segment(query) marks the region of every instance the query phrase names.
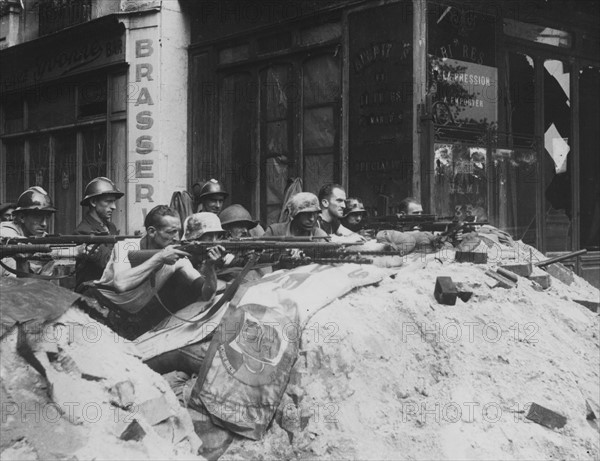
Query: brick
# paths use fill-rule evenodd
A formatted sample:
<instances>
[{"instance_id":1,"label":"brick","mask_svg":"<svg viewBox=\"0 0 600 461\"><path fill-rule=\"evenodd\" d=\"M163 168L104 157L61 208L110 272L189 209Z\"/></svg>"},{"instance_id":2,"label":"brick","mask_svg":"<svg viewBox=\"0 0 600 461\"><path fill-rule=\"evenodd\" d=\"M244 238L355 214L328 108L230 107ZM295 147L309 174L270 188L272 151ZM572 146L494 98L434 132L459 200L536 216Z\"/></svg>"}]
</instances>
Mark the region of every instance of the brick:
<instances>
[{"instance_id":1,"label":"brick","mask_svg":"<svg viewBox=\"0 0 600 461\"><path fill-rule=\"evenodd\" d=\"M574 280L574 276L572 271L560 263L555 263L549 265L545 268L546 272L563 283L567 285L571 285Z\"/></svg>"},{"instance_id":2,"label":"brick","mask_svg":"<svg viewBox=\"0 0 600 461\"><path fill-rule=\"evenodd\" d=\"M146 401L139 405L137 409L138 411L145 419L152 426L163 421L173 415L175 414L167 401L164 395L163 396Z\"/></svg>"},{"instance_id":3,"label":"brick","mask_svg":"<svg viewBox=\"0 0 600 461\"><path fill-rule=\"evenodd\" d=\"M558 429L564 427L567 421L566 417L540 405L535 403L532 403L529 409L528 413L525 417L530 420L551 429L557 428Z\"/></svg>"},{"instance_id":4,"label":"brick","mask_svg":"<svg viewBox=\"0 0 600 461\"><path fill-rule=\"evenodd\" d=\"M456 251L455 257L455 261L460 262L467 262L477 264L483 264L487 263L487 253L483 252Z\"/></svg>"},{"instance_id":5,"label":"brick","mask_svg":"<svg viewBox=\"0 0 600 461\"><path fill-rule=\"evenodd\" d=\"M549 274L541 274L539 275L532 275L529 277L529 281L530 280L537 283L544 289L546 289L550 287L551 283L551 279Z\"/></svg>"},{"instance_id":6,"label":"brick","mask_svg":"<svg viewBox=\"0 0 600 461\"><path fill-rule=\"evenodd\" d=\"M503 265L500 267L519 276L528 277L532 274L533 270L533 266L531 263L525 264Z\"/></svg>"},{"instance_id":7,"label":"brick","mask_svg":"<svg viewBox=\"0 0 600 461\"><path fill-rule=\"evenodd\" d=\"M135 389L133 384L128 380L124 381L121 381L112 386L109 391L112 397L111 401L116 405L121 408L126 409L130 408L135 401Z\"/></svg>"},{"instance_id":8,"label":"brick","mask_svg":"<svg viewBox=\"0 0 600 461\"><path fill-rule=\"evenodd\" d=\"M496 272L489 270L484 273L493 279L498 283L494 286L499 286L506 289L514 288L518 285L511 280L501 275Z\"/></svg>"},{"instance_id":9,"label":"brick","mask_svg":"<svg viewBox=\"0 0 600 461\"><path fill-rule=\"evenodd\" d=\"M125 429L121 434L119 438L125 441L139 441L143 439L146 435L146 431L142 427L138 421L134 419Z\"/></svg>"},{"instance_id":10,"label":"brick","mask_svg":"<svg viewBox=\"0 0 600 461\"><path fill-rule=\"evenodd\" d=\"M457 290L455 285L451 277L444 276L440 276L436 278L436 283L434 292L434 296L438 303L448 305L455 305L457 296Z\"/></svg>"}]
</instances>

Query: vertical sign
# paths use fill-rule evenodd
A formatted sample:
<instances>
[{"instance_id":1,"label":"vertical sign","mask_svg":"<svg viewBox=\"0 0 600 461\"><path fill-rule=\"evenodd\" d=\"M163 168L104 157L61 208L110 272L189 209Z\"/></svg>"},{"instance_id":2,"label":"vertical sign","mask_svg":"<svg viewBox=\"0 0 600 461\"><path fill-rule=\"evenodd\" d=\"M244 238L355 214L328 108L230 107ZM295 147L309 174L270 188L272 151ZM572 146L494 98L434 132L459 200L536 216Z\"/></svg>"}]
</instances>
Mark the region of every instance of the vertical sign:
<instances>
[{"instance_id":1,"label":"vertical sign","mask_svg":"<svg viewBox=\"0 0 600 461\"><path fill-rule=\"evenodd\" d=\"M396 3L390 5L358 11L349 15L349 195L361 198L370 214L378 211L385 214L393 213L399 202L412 192L412 105L413 85L412 62L412 3Z\"/></svg>"},{"instance_id":2,"label":"vertical sign","mask_svg":"<svg viewBox=\"0 0 600 461\"><path fill-rule=\"evenodd\" d=\"M144 219L148 211L156 205L161 203L157 193L160 180L160 153L157 149L159 142L158 138L159 132L156 122L159 118L159 84L160 46L157 33L158 27L131 30L131 37L132 55L128 89L129 119L129 153L127 179L128 184L129 216L128 230L135 230L142 229Z\"/></svg>"}]
</instances>

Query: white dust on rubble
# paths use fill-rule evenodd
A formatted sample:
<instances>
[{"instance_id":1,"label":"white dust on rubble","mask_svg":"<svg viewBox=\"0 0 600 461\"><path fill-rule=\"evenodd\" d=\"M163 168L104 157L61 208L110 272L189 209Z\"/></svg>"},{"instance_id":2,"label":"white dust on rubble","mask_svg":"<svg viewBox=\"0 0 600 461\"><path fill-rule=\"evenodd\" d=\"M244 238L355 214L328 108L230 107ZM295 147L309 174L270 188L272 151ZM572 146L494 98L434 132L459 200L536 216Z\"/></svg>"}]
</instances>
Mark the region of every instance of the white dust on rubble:
<instances>
[{"instance_id":1,"label":"white dust on rubble","mask_svg":"<svg viewBox=\"0 0 600 461\"><path fill-rule=\"evenodd\" d=\"M551 288L544 291L527 279L520 277L516 289L490 288L485 271L503 264L543 259L539 252L522 244L489 260L489 265L456 264L451 254L410 255L395 275L376 286L364 287L328 305L309 320L303 334L300 355L271 428L262 442L236 440L221 459L276 458L311 459L597 459L600 448L598 426L586 420L586 399L600 417L600 360L598 315L571 300L578 299L599 300L598 290L578 277L570 287L553 278ZM437 276L449 276L475 293L467 303L457 300L456 306L439 305L432 296ZM567 425L554 431L524 418L531 401L566 416Z\"/></svg>"},{"instance_id":2,"label":"white dust on rubble","mask_svg":"<svg viewBox=\"0 0 600 461\"><path fill-rule=\"evenodd\" d=\"M2 395L2 437L0 447L2 459L204 459L195 455L201 443L194 431L188 412L180 406L176 397L164 379L141 362L130 343L74 307L55 322L35 331L27 331L26 340L47 374L46 379L17 353L17 329L4 337L0 345L2 356L0 375ZM127 441L119 439L127 427L143 430L143 437L139 431Z\"/></svg>"}]
</instances>

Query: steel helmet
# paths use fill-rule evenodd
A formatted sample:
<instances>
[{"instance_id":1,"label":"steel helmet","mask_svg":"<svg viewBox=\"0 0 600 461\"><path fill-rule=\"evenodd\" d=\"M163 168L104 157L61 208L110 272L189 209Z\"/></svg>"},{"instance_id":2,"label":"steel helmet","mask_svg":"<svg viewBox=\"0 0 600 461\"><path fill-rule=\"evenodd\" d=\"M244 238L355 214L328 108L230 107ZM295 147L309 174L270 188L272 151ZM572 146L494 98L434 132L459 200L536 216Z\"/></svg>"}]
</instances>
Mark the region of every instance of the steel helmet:
<instances>
[{"instance_id":1,"label":"steel helmet","mask_svg":"<svg viewBox=\"0 0 600 461\"><path fill-rule=\"evenodd\" d=\"M365 213L366 211L361 201L355 198L348 198L345 203L346 207L345 209L344 216L345 217L352 213Z\"/></svg>"},{"instance_id":2,"label":"steel helmet","mask_svg":"<svg viewBox=\"0 0 600 461\"><path fill-rule=\"evenodd\" d=\"M224 196L224 198L228 197L229 195L225 190L220 182L215 179L210 179L201 187L200 191L200 195L198 196L198 200L202 200L203 198L211 195L220 194Z\"/></svg>"},{"instance_id":3,"label":"steel helmet","mask_svg":"<svg viewBox=\"0 0 600 461\"><path fill-rule=\"evenodd\" d=\"M243 206L238 204L234 204L226 208L219 214L219 218L223 227L230 224L237 224L242 225L250 229L254 228L258 225L258 221L252 219L250 214Z\"/></svg>"},{"instance_id":4,"label":"steel helmet","mask_svg":"<svg viewBox=\"0 0 600 461\"><path fill-rule=\"evenodd\" d=\"M210 232L215 232L220 234L224 233L219 217L216 214L208 212L199 212L187 217L184 223L184 235L183 240L188 241L198 239L203 235Z\"/></svg>"},{"instance_id":5,"label":"steel helmet","mask_svg":"<svg viewBox=\"0 0 600 461\"><path fill-rule=\"evenodd\" d=\"M292 219L300 213L307 212L317 212L321 211L319 204L318 197L314 194L307 192L300 192L292 197L288 202L288 208Z\"/></svg>"},{"instance_id":6,"label":"steel helmet","mask_svg":"<svg viewBox=\"0 0 600 461\"><path fill-rule=\"evenodd\" d=\"M24 191L19 197L16 204L15 212L30 210L48 211L53 213L57 211L53 206L51 198L43 188L39 186L33 186Z\"/></svg>"},{"instance_id":7,"label":"steel helmet","mask_svg":"<svg viewBox=\"0 0 600 461\"><path fill-rule=\"evenodd\" d=\"M108 195L108 194L117 196L117 198L121 198L124 194L116 188L116 186L113 181L105 177L97 177L89 182L86 187L84 193L84 199L79 203L83 206L88 204L90 199L96 197L103 195Z\"/></svg>"}]
</instances>

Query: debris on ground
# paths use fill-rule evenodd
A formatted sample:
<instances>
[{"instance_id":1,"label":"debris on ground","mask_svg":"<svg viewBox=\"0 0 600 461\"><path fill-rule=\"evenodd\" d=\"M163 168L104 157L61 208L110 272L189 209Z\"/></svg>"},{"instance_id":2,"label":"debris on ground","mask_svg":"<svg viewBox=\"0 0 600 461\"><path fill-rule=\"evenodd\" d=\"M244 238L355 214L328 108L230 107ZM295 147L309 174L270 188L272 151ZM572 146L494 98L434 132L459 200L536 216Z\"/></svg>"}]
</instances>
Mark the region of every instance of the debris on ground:
<instances>
[{"instance_id":1,"label":"debris on ground","mask_svg":"<svg viewBox=\"0 0 600 461\"><path fill-rule=\"evenodd\" d=\"M195 432L188 412L180 406L177 398L165 380L141 362L134 346L72 305L59 317L52 315L46 323L24 322L6 332L0 344L0 373L2 412L0 455L4 459L203 459L196 455L201 443ZM33 305L43 306L42 295L48 305L76 301L77 295L44 281L29 279L2 280L2 312L13 310L20 301L17 297L8 299L6 287L21 283L24 298Z\"/></svg>"}]
</instances>

